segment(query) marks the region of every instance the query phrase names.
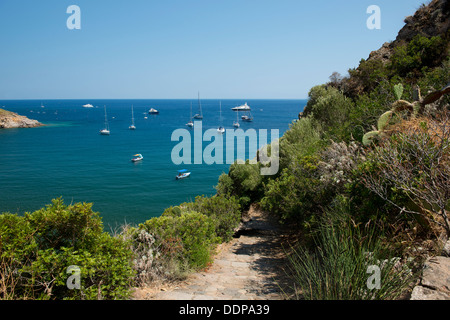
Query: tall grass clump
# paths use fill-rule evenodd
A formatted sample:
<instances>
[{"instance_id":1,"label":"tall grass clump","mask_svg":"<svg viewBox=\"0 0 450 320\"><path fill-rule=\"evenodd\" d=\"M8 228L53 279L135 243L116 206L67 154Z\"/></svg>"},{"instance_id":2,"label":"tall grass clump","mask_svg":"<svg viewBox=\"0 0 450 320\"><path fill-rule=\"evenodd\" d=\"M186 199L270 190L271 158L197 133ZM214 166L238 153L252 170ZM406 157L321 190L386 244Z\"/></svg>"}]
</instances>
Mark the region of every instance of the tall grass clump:
<instances>
[{"instance_id":1,"label":"tall grass clump","mask_svg":"<svg viewBox=\"0 0 450 320\"><path fill-rule=\"evenodd\" d=\"M289 256L290 270L294 280L297 299L317 300L386 300L399 298L414 278L413 274L401 260L390 253L389 246L385 244L383 236L375 224L369 223L365 225L355 224L344 208L339 207L327 212L320 222L314 236L314 247L309 249L303 246L294 249ZM379 270L380 277L376 280L374 270Z\"/></svg>"}]
</instances>

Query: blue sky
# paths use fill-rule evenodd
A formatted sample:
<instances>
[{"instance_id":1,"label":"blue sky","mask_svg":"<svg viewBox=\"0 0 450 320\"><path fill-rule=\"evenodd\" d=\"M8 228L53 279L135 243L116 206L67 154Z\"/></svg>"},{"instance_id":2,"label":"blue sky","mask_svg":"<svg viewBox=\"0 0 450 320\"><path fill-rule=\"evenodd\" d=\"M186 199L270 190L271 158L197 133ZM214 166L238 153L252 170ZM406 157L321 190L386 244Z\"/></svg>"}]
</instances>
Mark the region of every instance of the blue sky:
<instances>
[{"instance_id":1,"label":"blue sky","mask_svg":"<svg viewBox=\"0 0 450 320\"><path fill-rule=\"evenodd\" d=\"M385 42L394 40L406 16L412 15L424 1L410 0L233 0L113 0L0 0L0 99L116 99L137 98L160 99L195 98L199 90L202 98L239 99L304 99L312 86L326 82L333 71L346 74L348 69L357 66L361 58L365 58ZM366 12L369 5L378 5L381 10L381 30L370 30L365 26L369 16ZM70 5L78 5L81 10L81 30L68 30L66 23L70 15L65 12Z\"/></svg>"}]
</instances>

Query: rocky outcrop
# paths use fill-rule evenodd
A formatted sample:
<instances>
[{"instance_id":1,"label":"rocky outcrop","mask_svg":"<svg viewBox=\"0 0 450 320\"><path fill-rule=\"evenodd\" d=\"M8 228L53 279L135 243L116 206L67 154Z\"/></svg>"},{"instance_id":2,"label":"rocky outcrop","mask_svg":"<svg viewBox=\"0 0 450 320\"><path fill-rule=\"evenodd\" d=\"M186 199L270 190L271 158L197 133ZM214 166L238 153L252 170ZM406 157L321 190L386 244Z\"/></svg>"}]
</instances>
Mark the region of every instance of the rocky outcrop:
<instances>
[{"instance_id":1,"label":"rocky outcrop","mask_svg":"<svg viewBox=\"0 0 450 320\"><path fill-rule=\"evenodd\" d=\"M24 116L19 115L16 113L0 109L0 129L17 128L29 128L42 126L44 125L36 120L30 119Z\"/></svg>"},{"instance_id":2,"label":"rocky outcrop","mask_svg":"<svg viewBox=\"0 0 450 320\"><path fill-rule=\"evenodd\" d=\"M429 5L424 5L412 16L407 17L404 21L405 25L399 32L394 44L404 41L408 42L414 38L418 34L428 37L439 35L444 35L448 32L450 25L450 2L447 0L432 0Z\"/></svg>"},{"instance_id":3,"label":"rocky outcrop","mask_svg":"<svg viewBox=\"0 0 450 320\"><path fill-rule=\"evenodd\" d=\"M450 257L444 255L448 254L448 248L450 245L450 241L448 241L442 252L443 255L427 259L424 265L423 271L420 283L414 288L411 296L411 300L450 300Z\"/></svg>"},{"instance_id":4,"label":"rocky outcrop","mask_svg":"<svg viewBox=\"0 0 450 320\"><path fill-rule=\"evenodd\" d=\"M416 35L420 35L430 37L448 34L450 27L450 2L447 0L432 0L429 5L424 5L416 11L414 15L406 17L404 21L405 25L399 32L395 41L384 43L382 47L375 51L371 52L367 60L375 60L385 62L389 60L393 53L395 48L399 45L410 42Z\"/></svg>"}]
</instances>

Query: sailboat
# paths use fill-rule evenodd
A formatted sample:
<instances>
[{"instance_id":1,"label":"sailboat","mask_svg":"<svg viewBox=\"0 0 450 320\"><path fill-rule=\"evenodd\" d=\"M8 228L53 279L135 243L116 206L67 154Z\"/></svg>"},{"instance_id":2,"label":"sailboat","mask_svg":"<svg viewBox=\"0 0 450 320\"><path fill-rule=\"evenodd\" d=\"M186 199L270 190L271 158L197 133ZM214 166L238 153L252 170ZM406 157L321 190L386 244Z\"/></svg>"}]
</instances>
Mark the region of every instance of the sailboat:
<instances>
[{"instance_id":1,"label":"sailboat","mask_svg":"<svg viewBox=\"0 0 450 320\"><path fill-rule=\"evenodd\" d=\"M199 94L198 92L198 97L199 113L195 115L194 114L194 119L203 119L201 104Z\"/></svg>"},{"instance_id":2,"label":"sailboat","mask_svg":"<svg viewBox=\"0 0 450 320\"><path fill-rule=\"evenodd\" d=\"M226 131L225 130L221 124L218 129L217 128L218 133L222 134ZM221 109L221 101L220 104L220 119L219 117L220 122L222 122Z\"/></svg>"},{"instance_id":3,"label":"sailboat","mask_svg":"<svg viewBox=\"0 0 450 320\"><path fill-rule=\"evenodd\" d=\"M132 106L132 123L130 127L128 128L131 130L135 130L136 128L134 124L134 119L133 104Z\"/></svg>"},{"instance_id":4,"label":"sailboat","mask_svg":"<svg viewBox=\"0 0 450 320\"><path fill-rule=\"evenodd\" d=\"M236 112L237 118L235 122L233 124L234 127L238 128L240 127L239 120L239 112Z\"/></svg>"},{"instance_id":5,"label":"sailboat","mask_svg":"<svg viewBox=\"0 0 450 320\"><path fill-rule=\"evenodd\" d=\"M191 101L190 112L190 120L186 125L189 127L193 127L194 125L193 121L192 120L192 103Z\"/></svg>"},{"instance_id":6,"label":"sailboat","mask_svg":"<svg viewBox=\"0 0 450 320\"><path fill-rule=\"evenodd\" d=\"M110 133L107 117L106 110L106 106L104 106L105 112L105 128L100 131L100 134L103 135L110 135Z\"/></svg>"}]
</instances>

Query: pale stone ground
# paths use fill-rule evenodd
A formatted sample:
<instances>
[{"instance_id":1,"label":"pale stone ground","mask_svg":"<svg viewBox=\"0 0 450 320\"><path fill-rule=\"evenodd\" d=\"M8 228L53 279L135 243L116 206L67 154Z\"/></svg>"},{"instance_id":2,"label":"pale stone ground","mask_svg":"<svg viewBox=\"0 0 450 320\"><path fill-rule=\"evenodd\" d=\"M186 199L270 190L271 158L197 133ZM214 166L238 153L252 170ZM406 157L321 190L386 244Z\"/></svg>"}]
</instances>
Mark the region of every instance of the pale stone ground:
<instances>
[{"instance_id":1,"label":"pale stone ground","mask_svg":"<svg viewBox=\"0 0 450 320\"><path fill-rule=\"evenodd\" d=\"M244 227L240 233L240 237L234 239L230 242L219 246L217 254L212 265L208 270L193 274L185 281L170 285L164 284L155 288L142 288L135 291L134 299L147 300L284 300L290 292L290 284L286 276L286 261L283 247L286 243L286 235L281 227L261 212L252 208L249 213L249 221L245 222Z\"/></svg>"}]
</instances>

